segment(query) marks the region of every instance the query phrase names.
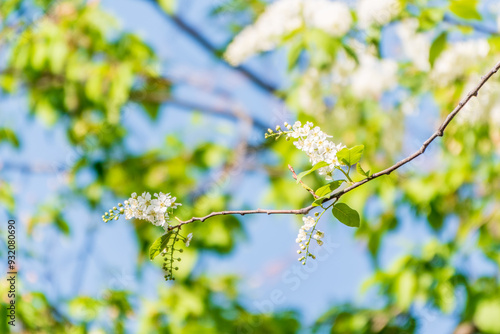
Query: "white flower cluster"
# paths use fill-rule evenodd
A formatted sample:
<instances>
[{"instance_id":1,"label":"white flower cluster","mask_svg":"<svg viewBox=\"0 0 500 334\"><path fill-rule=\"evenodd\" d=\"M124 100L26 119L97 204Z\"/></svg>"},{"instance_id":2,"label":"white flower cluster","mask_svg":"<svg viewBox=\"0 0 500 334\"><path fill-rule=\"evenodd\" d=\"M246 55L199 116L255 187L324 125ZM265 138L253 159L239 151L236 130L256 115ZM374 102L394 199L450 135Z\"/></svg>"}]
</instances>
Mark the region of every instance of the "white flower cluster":
<instances>
[{"instance_id":1,"label":"white flower cluster","mask_svg":"<svg viewBox=\"0 0 500 334\"><path fill-rule=\"evenodd\" d=\"M466 70L470 68L472 64L476 64L486 57L489 51L489 45L487 39L477 39L454 43L441 53L441 54L435 62L431 74L431 79L439 85L445 86L462 76L467 72Z\"/></svg>"},{"instance_id":2,"label":"white flower cluster","mask_svg":"<svg viewBox=\"0 0 500 334\"><path fill-rule=\"evenodd\" d=\"M334 2L326 0L278 0L268 6L263 14L261 14L254 24L247 27L239 34L235 38L228 47L224 57L233 65L237 66L254 54L264 51L268 51L276 47L281 41L284 36L304 26L308 27L321 29L333 36L342 36L350 29L352 22L352 17L349 9L346 4L339 2Z\"/></svg>"},{"instance_id":3,"label":"white flower cluster","mask_svg":"<svg viewBox=\"0 0 500 334\"><path fill-rule=\"evenodd\" d=\"M163 226L166 231L168 228L168 224L164 224L168 221L169 214L168 209L175 209L182 204L178 203L175 203L176 197L171 197L171 194L156 193L153 195L157 198L152 198L151 193L145 192L139 196L134 192L129 199L124 202L124 209L119 213L124 213L126 219L130 219L134 218L139 219L146 220L157 226Z\"/></svg>"},{"instance_id":4,"label":"white flower cluster","mask_svg":"<svg viewBox=\"0 0 500 334\"><path fill-rule=\"evenodd\" d=\"M316 222L317 221L313 218L315 217L308 216L306 216L302 218L303 220L303 224L299 230L299 232L296 241L297 243L301 243L306 240L307 236L307 231L308 231L315 226Z\"/></svg>"},{"instance_id":5,"label":"white flower cluster","mask_svg":"<svg viewBox=\"0 0 500 334\"><path fill-rule=\"evenodd\" d=\"M366 28L373 24L384 25L388 23L397 15L401 12L401 6L399 0L360 0L357 5L357 13L359 24L361 28Z\"/></svg>"},{"instance_id":6,"label":"white flower cluster","mask_svg":"<svg viewBox=\"0 0 500 334\"><path fill-rule=\"evenodd\" d=\"M332 180L333 174L337 166L343 165L337 160L337 152L346 147L340 143L336 144L326 138L331 137L331 136L326 135L318 126L314 127L313 123L309 122L302 126L301 122L298 121L292 126L286 123L285 125L288 129L293 131L287 134L288 137L298 139L293 143L297 148L305 152L308 156L312 165L314 165L324 160L328 165L317 170L320 175L324 175L326 180Z\"/></svg>"},{"instance_id":7,"label":"white flower cluster","mask_svg":"<svg viewBox=\"0 0 500 334\"><path fill-rule=\"evenodd\" d=\"M309 244L308 235L317 241L316 242L319 246L323 245L323 241L321 240L324 236L324 232L319 230L315 230L315 226L317 222L315 218L310 216L304 216L303 219L303 226L300 227L296 242L300 244L300 250L297 251L298 254L302 254L306 250L306 254L297 260L305 264L305 259L309 256L315 259L315 256L309 252ZM314 235L311 234L315 231ZM311 233L309 231L312 229Z\"/></svg>"}]
</instances>

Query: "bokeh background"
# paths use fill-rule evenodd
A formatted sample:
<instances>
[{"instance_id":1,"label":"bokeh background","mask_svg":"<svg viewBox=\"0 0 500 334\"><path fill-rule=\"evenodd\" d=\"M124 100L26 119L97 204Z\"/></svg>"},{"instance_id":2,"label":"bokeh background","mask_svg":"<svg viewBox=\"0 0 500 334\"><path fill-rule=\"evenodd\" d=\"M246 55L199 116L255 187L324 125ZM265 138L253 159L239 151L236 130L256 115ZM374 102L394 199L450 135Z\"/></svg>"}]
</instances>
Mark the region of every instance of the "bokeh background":
<instances>
[{"instance_id":1,"label":"bokeh background","mask_svg":"<svg viewBox=\"0 0 500 334\"><path fill-rule=\"evenodd\" d=\"M319 222L325 233L325 245L315 248L318 259L302 266L297 260L295 240L302 217L254 215L217 217L184 227L194 235L192 245L184 251L175 282L164 282L161 263L148 260L148 248L164 231L143 221L122 220L102 223L101 213L137 192L171 192L183 205L174 215L184 219L226 209L299 208L310 205L311 195L295 184L286 165L301 171L311 168L306 156L287 141L263 140L266 130L284 122L311 121L345 145L365 145L362 167L377 172L416 151L460 100L500 58L499 3L495 1L362 0L358 1L299 0L210 0L41 1L9 0L0 3L0 204L2 269L0 284L2 313L7 302L6 220L16 219L19 273L16 328L1 323L2 332L49 333L311 333L500 333L500 178L500 80L494 76L426 153L406 167L356 189L341 199L362 214L358 230L342 225L329 213ZM313 174L305 180L315 189L326 182Z\"/></svg>"}]
</instances>

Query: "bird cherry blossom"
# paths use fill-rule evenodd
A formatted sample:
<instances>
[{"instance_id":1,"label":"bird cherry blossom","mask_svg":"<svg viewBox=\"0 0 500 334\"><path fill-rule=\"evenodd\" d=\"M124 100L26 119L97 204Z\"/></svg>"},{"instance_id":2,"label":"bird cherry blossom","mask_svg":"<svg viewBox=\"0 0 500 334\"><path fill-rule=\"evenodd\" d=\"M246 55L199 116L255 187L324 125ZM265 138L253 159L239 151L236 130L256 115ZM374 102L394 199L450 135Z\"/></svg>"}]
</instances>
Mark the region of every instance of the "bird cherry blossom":
<instances>
[{"instance_id":1,"label":"bird cherry blossom","mask_svg":"<svg viewBox=\"0 0 500 334\"><path fill-rule=\"evenodd\" d=\"M118 205L119 209L115 207L107 212L102 217L105 223L112 219L118 220L119 216L124 214L126 219L130 219L134 218L148 221L157 226L162 226L167 231L169 226L168 224L169 214L175 209L182 204L175 202L176 198L171 196L170 193L165 194L161 192L159 194L155 192L153 198L149 192L144 192L139 196L134 192L128 200L124 201L124 204L120 203Z\"/></svg>"}]
</instances>

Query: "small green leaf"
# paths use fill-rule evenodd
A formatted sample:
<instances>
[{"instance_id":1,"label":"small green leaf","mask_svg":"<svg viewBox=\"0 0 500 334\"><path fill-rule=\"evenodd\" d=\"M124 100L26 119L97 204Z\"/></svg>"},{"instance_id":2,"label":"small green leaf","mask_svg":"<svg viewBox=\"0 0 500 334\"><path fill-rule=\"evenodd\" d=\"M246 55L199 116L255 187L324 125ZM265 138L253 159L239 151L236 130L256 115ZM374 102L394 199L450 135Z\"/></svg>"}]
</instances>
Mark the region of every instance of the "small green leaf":
<instances>
[{"instance_id":1,"label":"small green leaf","mask_svg":"<svg viewBox=\"0 0 500 334\"><path fill-rule=\"evenodd\" d=\"M329 194L334 190L338 188L344 181L345 180L336 180L334 181L329 183L319 188L315 191L315 193L318 197L322 197Z\"/></svg>"},{"instance_id":2,"label":"small green leaf","mask_svg":"<svg viewBox=\"0 0 500 334\"><path fill-rule=\"evenodd\" d=\"M345 148L338 152L337 151L337 156L338 160L349 166L356 164L360 159L363 153L364 147L363 145L359 145L348 149L350 148Z\"/></svg>"},{"instance_id":3,"label":"small green leaf","mask_svg":"<svg viewBox=\"0 0 500 334\"><path fill-rule=\"evenodd\" d=\"M316 164L310 169L299 174L298 174L296 183L297 182L298 184L300 180L305 176L315 171L320 168L328 166L328 163L324 161L321 161Z\"/></svg>"},{"instance_id":4,"label":"small green leaf","mask_svg":"<svg viewBox=\"0 0 500 334\"><path fill-rule=\"evenodd\" d=\"M477 7L478 1L476 0L455 0L450 3L449 10L459 17L465 19L470 20L468 19L475 20L482 20L481 14L477 11Z\"/></svg>"},{"instance_id":5,"label":"small green leaf","mask_svg":"<svg viewBox=\"0 0 500 334\"><path fill-rule=\"evenodd\" d=\"M324 196L318 198L313 201L312 206L314 207L319 206L323 203L321 202L328 197L328 195L324 195Z\"/></svg>"},{"instance_id":6,"label":"small green leaf","mask_svg":"<svg viewBox=\"0 0 500 334\"><path fill-rule=\"evenodd\" d=\"M447 34L446 32L442 32L439 36L435 38L430 48L429 55L429 61L432 68L433 66L435 61L439 56L445 48L447 39Z\"/></svg>"},{"instance_id":7,"label":"small green leaf","mask_svg":"<svg viewBox=\"0 0 500 334\"><path fill-rule=\"evenodd\" d=\"M172 234L172 232L170 231L163 235L159 238L155 240L155 241L151 246L149 250L149 254L150 260L152 260L162 252L167 246L169 240Z\"/></svg>"},{"instance_id":8,"label":"small green leaf","mask_svg":"<svg viewBox=\"0 0 500 334\"><path fill-rule=\"evenodd\" d=\"M370 170L366 171L364 171L359 163L356 165L356 169L358 173L364 176L369 177L370 175Z\"/></svg>"},{"instance_id":9,"label":"small green leaf","mask_svg":"<svg viewBox=\"0 0 500 334\"><path fill-rule=\"evenodd\" d=\"M350 208L347 204L343 203L338 203L333 206L332 210L332 214L342 223L350 227L359 227L360 225L360 219L359 215L357 211Z\"/></svg>"},{"instance_id":10,"label":"small green leaf","mask_svg":"<svg viewBox=\"0 0 500 334\"><path fill-rule=\"evenodd\" d=\"M348 56L349 56L354 60L357 65L361 64L360 63L359 59L356 53L353 48L352 48L348 45L343 43L342 45Z\"/></svg>"}]
</instances>

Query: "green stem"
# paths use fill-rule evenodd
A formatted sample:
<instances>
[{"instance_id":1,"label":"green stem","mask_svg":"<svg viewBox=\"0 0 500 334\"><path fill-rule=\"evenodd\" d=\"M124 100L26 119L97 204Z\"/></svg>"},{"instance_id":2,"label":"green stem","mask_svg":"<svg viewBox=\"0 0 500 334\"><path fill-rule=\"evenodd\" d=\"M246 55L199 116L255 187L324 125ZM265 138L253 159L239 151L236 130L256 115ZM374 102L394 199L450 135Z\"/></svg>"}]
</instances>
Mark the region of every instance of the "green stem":
<instances>
[{"instance_id":1,"label":"green stem","mask_svg":"<svg viewBox=\"0 0 500 334\"><path fill-rule=\"evenodd\" d=\"M350 177L348 173L350 172L350 166L347 173L341 168L339 167L335 167L343 173L351 184L353 183L353 181Z\"/></svg>"}]
</instances>

